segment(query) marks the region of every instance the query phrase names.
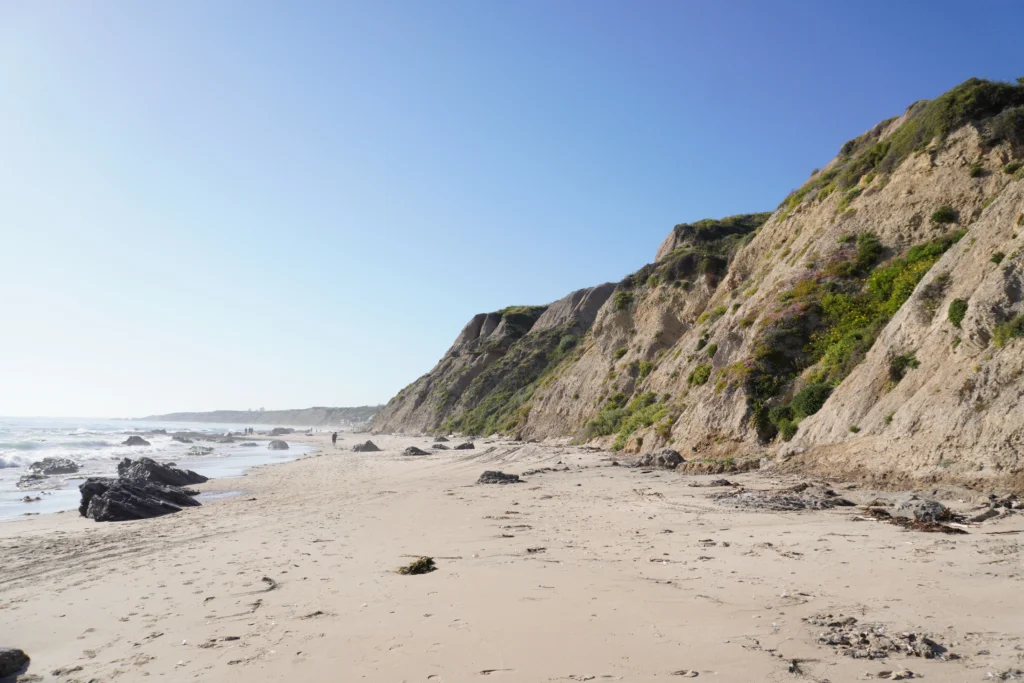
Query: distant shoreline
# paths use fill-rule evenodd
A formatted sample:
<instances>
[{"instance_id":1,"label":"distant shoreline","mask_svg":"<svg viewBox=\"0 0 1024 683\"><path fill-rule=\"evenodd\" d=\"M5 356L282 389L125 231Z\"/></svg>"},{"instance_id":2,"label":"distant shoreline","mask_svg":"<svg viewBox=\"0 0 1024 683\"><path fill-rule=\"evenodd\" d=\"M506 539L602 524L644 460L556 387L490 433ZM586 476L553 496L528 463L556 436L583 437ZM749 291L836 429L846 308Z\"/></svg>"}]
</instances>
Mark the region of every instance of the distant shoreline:
<instances>
[{"instance_id":1,"label":"distant shoreline","mask_svg":"<svg viewBox=\"0 0 1024 683\"><path fill-rule=\"evenodd\" d=\"M322 426L358 426L368 423L382 406L359 406L357 407L316 407L301 409L277 410L220 410L200 412L181 412L141 417L124 418L125 421L196 422L207 422L241 424Z\"/></svg>"}]
</instances>

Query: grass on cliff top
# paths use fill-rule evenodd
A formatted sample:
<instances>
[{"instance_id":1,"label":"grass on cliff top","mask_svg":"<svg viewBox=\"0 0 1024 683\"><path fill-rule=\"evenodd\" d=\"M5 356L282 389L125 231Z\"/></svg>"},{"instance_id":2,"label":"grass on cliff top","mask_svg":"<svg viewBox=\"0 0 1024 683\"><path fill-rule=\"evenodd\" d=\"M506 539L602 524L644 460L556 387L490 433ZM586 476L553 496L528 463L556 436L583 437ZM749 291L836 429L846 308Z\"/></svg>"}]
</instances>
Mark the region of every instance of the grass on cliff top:
<instances>
[{"instance_id":1,"label":"grass on cliff top","mask_svg":"<svg viewBox=\"0 0 1024 683\"><path fill-rule=\"evenodd\" d=\"M862 361L882 329L913 293L918 283L946 251L962 237L965 231L956 231L911 248L904 254L879 264L882 248L875 235L861 235L857 241L857 249L841 249L832 259L781 295L779 306L761 330L750 359L730 366L725 372L731 384L744 386L754 415L755 424L762 439L771 439L781 430L784 438L791 438L799 421L807 411L787 412L792 405L775 401L806 369L816 366L809 379L811 385L835 387Z\"/></svg>"},{"instance_id":2,"label":"grass on cliff top","mask_svg":"<svg viewBox=\"0 0 1024 683\"><path fill-rule=\"evenodd\" d=\"M784 209L783 218L806 199L826 197L837 189L844 191L857 185L867 174L890 173L909 156L928 147L934 140L941 142L953 132L968 124L977 126L988 146L1007 141L1017 150L1024 148L1024 84L1014 84L971 78L933 100L917 102L907 109L908 119L883 141L880 137L894 119L885 120L867 133L845 143L841 148L839 158L832 168L817 174L803 186L789 195L779 206Z\"/></svg>"},{"instance_id":3,"label":"grass on cliff top","mask_svg":"<svg viewBox=\"0 0 1024 683\"><path fill-rule=\"evenodd\" d=\"M631 290L647 285L670 284L683 285L702 277L717 279L725 273L732 257L747 238L756 233L772 214L768 212L730 216L720 219L706 219L690 224L675 225L674 230L679 246L659 262L647 265L622 280L617 287L615 302L617 309L627 308L632 299Z\"/></svg>"}]
</instances>

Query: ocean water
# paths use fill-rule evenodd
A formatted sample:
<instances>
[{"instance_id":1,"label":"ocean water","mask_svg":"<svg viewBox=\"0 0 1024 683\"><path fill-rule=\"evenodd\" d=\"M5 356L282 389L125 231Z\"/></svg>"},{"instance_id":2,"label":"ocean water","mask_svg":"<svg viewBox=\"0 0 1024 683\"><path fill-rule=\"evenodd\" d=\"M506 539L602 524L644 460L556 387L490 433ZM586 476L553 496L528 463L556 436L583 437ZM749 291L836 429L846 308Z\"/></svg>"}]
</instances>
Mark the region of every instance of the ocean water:
<instances>
[{"instance_id":1,"label":"ocean water","mask_svg":"<svg viewBox=\"0 0 1024 683\"><path fill-rule=\"evenodd\" d=\"M47 514L77 508L79 501L78 485L89 476L116 476L116 465L123 458L149 457L160 462L170 462L212 478L238 477L251 467L263 464L293 460L313 449L308 445L289 441L290 450L273 452L267 448L267 439L258 434L271 428L263 425L152 422L65 418L0 418L0 520L19 517L27 513ZM69 457L81 466L78 473L54 476L18 488L18 481L29 472L28 465L46 457ZM171 439L174 432L195 432L214 437L240 431L250 425L258 431L256 437L235 436L235 443L224 444L196 439L194 444L184 444ZM122 446L123 442L132 434L141 435L151 446ZM213 447L213 453L205 456L190 456L187 451L194 445ZM257 446L242 446L246 440L256 441ZM40 501L24 502L26 496ZM164 429L168 434L152 433Z\"/></svg>"}]
</instances>

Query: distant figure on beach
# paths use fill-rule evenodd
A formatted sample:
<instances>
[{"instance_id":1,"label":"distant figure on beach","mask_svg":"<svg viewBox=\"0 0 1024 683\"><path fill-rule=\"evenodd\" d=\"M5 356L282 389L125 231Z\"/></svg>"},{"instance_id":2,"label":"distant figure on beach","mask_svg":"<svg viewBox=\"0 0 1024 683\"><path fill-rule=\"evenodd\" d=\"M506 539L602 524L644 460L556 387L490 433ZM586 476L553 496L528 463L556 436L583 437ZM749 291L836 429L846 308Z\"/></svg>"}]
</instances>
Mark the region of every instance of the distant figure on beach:
<instances>
[{"instance_id":1,"label":"distant figure on beach","mask_svg":"<svg viewBox=\"0 0 1024 683\"><path fill-rule=\"evenodd\" d=\"M332 442L332 446L336 446L337 438L337 432L333 432L331 438Z\"/></svg>"}]
</instances>

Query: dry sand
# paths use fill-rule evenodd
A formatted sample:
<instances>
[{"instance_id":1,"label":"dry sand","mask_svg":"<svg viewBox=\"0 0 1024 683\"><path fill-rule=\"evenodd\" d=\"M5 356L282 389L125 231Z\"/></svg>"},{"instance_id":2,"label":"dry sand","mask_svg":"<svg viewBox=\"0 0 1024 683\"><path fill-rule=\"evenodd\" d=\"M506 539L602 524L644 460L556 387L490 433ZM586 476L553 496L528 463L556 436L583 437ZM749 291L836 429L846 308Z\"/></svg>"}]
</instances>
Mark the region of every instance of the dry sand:
<instances>
[{"instance_id":1,"label":"dry sand","mask_svg":"<svg viewBox=\"0 0 1024 683\"><path fill-rule=\"evenodd\" d=\"M722 681L871 680L882 672L908 669L928 681L982 681L989 674L1024 667L1023 514L980 525L959 536L917 532L859 518L857 508L785 513L736 511L710 500L716 489L687 486L714 478L612 466L610 454L569 447L477 442L477 449L403 458L398 449L410 444L427 447L429 438L373 437L384 453L350 453L357 437L347 434L338 449L290 463L259 468L244 478L210 482L204 490L245 490L243 494L154 520L97 525L73 512L0 524L0 643L21 647L33 658L28 673L59 681L405 681L668 681L686 675ZM961 659L944 661L898 655L883 661L854 659L816 642L825 628L802 620L822 613L885 624L889 632L925 632ZM558 463L558 471L531 475L518 485L473 485L485 468L517 473ZM417 555L435 557L436 572L404 577L393 570ZM753 488L783 487L797 480L752 473L729 478ZM839 489L862 503L870 492Z\"/></svg>"}]
</instances>

